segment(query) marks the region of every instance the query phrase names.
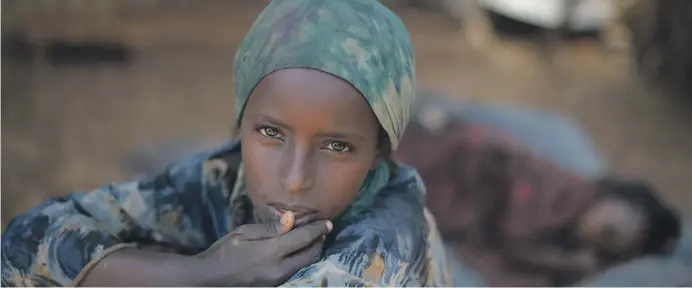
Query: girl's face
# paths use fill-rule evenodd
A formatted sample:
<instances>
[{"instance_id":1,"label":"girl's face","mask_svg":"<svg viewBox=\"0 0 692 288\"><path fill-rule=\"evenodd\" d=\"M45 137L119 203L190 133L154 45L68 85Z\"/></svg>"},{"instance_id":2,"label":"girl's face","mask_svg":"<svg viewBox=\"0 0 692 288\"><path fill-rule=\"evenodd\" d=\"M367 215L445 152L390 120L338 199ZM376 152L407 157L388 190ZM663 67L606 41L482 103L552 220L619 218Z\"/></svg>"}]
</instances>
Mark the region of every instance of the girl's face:
<instances>
[{"instance_id":1,"label":"girl's face","mask_svg":"<svg viewBox=\"0 0 692 288\"><path fill-rule=\"evenodd\" d=\"M341 213L355 197L369 170L375 167L378 161L378 141L379 123L363 96L347 82L329 74L310 69L283 69L268 75L257 85L247 103L243 113L240 131L245 178L258 219L262 222L273 221L289 210L296 214L296 219L313 214L318 219L332 219Z\"/></svg>"}]
</instances>

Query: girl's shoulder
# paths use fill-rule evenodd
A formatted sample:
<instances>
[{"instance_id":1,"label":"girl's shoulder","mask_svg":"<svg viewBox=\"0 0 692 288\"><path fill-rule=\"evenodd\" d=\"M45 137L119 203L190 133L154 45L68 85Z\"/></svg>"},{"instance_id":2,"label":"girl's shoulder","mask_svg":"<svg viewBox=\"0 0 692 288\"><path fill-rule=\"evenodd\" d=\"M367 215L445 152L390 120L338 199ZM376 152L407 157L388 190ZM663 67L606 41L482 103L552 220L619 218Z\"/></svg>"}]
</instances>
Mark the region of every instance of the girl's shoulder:
<instances>
[{"instance_id":1,"label":"girl's shoulder","mask_svg":"<svg viewBox=\"0 0 692 288\"><path fill-rule=\"evenodd\" d=\"M413 239L424 239L424 237L414 237L417 236L423 236L429 228L429 224L425 216L426 211L425 202L425 187L421 179L416 170L403 164L392 162L392 177L386 186L376 194L374 201L370 208L358 218L351 220L349 226L369 226L374 229L365 229L385 235L393 235L388 232L403 231L410 233L419 234L417 235L411 235Z\"/></svg>"},{"instance_id":2,"label":"girl's shoulder","mask_svg":"<svg viewBox=\"0 0 692 288\"><path fill-rule=\"evenodd\" d=\"M332 254L374 255L385 263L405 263L410 271L426 271L425 275L429 279L421 279L421 285L433 283L446 283L447 273L445 253L434 219L425 206L425 193L424 186L415 169L397 163L394 176L387 186L379 192L371 208L359 217L342 226L326 253Z\"/></svg>"}]
</instances>

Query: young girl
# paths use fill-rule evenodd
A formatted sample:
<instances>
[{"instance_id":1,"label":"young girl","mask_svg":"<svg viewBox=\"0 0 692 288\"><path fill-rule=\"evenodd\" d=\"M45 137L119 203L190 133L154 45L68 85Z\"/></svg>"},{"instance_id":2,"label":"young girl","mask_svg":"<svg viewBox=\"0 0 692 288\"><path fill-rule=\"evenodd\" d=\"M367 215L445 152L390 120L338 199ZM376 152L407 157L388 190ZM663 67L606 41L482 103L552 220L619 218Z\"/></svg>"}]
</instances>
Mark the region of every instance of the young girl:
<instances>
[{"instance_id":1,"label":"young girl","mask_svg":"<svg viewBox=\"0 0 692 288\"><path fill-rule=\"evenodd\" d=\"M391 161L389 155L397 146L407 124L414 94L414 60L410 39L402 22L376 0L283 0L271 2L259 16L235 55L236 114L241 141L188 159L149 179L106 186L88 193L77 193L47 202L13 219L2 236L2 286L273 286L277 285L326 286L427 286L448 285L444 254L434 223L424 208L423 186L414 170ZM143 249L152 244L175 252L166 253Z\"/></svg>"}]
</instances>

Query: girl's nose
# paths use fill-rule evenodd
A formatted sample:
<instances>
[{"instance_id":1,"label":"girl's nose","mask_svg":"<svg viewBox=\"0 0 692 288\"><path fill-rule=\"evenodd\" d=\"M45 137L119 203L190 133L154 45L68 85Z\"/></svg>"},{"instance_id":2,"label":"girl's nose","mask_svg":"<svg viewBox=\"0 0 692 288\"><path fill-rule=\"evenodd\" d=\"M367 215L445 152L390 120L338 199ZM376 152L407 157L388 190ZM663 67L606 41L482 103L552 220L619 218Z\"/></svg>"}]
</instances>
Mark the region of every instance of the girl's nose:
<instances>
[{"instance_id":1,"label":"girl's nose","mask_svg":"<svg viewBox=\"0 0 692 288\"><path fill-rule=\"evenodd\" d=\"M314 184L314 176L311 168L310 159L310 153L307 152L307 149L301 149L295 148L286 159L285 172L281 180L284 189L291 194L300 194L312 188Z\"/></svg>"}]
</instances>

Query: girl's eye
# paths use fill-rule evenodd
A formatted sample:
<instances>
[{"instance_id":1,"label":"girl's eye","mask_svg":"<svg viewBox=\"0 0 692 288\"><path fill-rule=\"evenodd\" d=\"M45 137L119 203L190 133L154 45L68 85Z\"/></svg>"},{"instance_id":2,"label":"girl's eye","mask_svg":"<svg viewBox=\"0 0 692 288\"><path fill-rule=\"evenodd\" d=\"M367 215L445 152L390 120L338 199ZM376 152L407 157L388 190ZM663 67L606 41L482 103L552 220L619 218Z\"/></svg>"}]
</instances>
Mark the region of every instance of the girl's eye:
<instances>
[{"instance_id":1,"label":"girl's eye","mask_svg":"<svg viewBox=\"0 0 692 288\"><path fill-rule=\"evenodd\" d=\"M348 144L342 142L334 141L330 141L326 143L325 148L339 153L344 153L349 152L353 149L350 148Z\"/></svg>"},{"instance_id":2,"label":"girl's eye","mask_svg":"<svg viewBox=\"0 0 692 288\"><path fill-rule=\"evenodd\" d=\"M256 130L265 137L274 138L280 138L280 131L274 128L270 127L261 127Z\"/></svg>"}]
</instances>

